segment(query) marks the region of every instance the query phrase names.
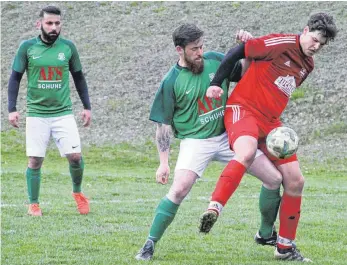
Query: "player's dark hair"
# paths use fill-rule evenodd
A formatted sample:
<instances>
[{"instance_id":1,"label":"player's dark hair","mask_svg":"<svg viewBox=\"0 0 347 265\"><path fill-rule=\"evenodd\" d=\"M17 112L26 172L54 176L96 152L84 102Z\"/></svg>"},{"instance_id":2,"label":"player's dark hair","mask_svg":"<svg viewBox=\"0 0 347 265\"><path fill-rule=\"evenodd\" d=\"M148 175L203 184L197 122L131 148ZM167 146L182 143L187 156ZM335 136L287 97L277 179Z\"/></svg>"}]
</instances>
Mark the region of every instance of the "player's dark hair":
<instances>
[{"instance_id":1,"label":"player's dark hair","mask_svg":"<svg viewBox=\"0 0 347 265\"><path fill-rule=\"evenodd\" d=\"M46 7L41 9L40 14L39 13L40 18L43 18L45 13L49 14L60 15L61 15L61 11L58 7L52 6L48 6Z\"/></svg>"},{"instance_id":2,"label":"player's dark hair","mask_svg":"<svg viewBox=\"0 0 347 265\"><path fill-rule=\"evenodd\" d=\"M324 35L324 37L326 37L328 41L332 40L333 41L336 35L338 30L337 29L334 21L333 16L323 12L319 12L321 13L316 13L310 16L308 23L309 30L310 32L318 30L318 31L322 31Z\"/></svg>"},{"instance_id":3,"label":"player's dark hair","mask_svg":"<svg viewBox=\"0 0 347 265\"><path fill-rule=\"evenodd\" d=\"M178 46L185 48L186 45L197 40L198 39L203 36L204 32L197 27L196 25L192 24L184 24L175 29L175 30L172 35L173 40L175 47Z\"/></svg>"}]
</instances>

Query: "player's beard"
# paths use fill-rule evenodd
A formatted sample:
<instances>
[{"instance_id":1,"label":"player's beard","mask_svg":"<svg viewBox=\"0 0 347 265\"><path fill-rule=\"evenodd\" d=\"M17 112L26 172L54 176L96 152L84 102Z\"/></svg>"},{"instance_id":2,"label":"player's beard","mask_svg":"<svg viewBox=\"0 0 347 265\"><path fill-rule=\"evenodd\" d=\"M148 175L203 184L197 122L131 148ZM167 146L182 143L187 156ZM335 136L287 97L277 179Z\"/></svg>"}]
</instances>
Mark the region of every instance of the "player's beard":
<instances>
[{"instance_id":1,"label":"player's beard","mask_svg":"<svg viewBox=\"0 0 347 265\"><path fill-rule=\"evenodd\" d=\"M52 43L59 37L60 33L61 32L57 33L56 31L51 31L53 32L47 33L43 28L41 24L41 31L43 39L49 43ZM54 33L57 35L52 35L52 33Z\"/></svg>"},{"instance_id":2,"label":"player's beard","mask_svg":"<svg viewBox=\"0 0 347 265\"><path fill-rule=\"evenodd\" d=\"M202 57L201 56L201 61L196 61L192 60L185 55L187 54L184 54L184 58L188 69L192 71L193 74L199 74L203 72L204 68L204 61Z\"/></svg>"}]
</instances>

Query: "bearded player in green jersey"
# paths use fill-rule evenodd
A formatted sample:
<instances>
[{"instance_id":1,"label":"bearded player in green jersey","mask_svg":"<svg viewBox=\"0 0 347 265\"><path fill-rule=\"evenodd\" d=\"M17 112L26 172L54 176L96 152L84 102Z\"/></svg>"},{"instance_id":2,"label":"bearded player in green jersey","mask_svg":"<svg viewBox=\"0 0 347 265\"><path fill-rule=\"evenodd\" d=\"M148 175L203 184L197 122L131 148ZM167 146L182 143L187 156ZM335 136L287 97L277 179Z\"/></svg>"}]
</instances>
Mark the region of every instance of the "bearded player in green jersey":
<instances>
[{"instance_id":1,"label":"bearded player in green jersey","mask_svg":"<svg viewBox=\"0 0 347 265\"><path fill-rule=\"evenodd\" d=\"M41 173L41 168L51 134L54 139L62 157L67 157L73 184L73 196L80 214L87 214L89 210L89 201L81 191L81 186L84 168L84 163L81 154L81 146L79 134L75 119L72 113L72 105L70 97L69 78L69 72L71 72L77 90L84 107L82 114L85 128L90 125L91 117L91 109L87 85L83 73L78 53L74 44L70 41L59 37L61 29L61 12L59 8L51 6L42 9L36 26L42 31L39 36L22 42L14 59L8 90L8 102L9 120L12 126L19 128L19 114L16 108L16 104L21 78L26 70L28 79L27 94L26 141L26 152L29 159L26 174L28 193L30 204L28 214L34 216L41 216L42 212L39 206L39 197Z\"/></svg>"},{"instance_id":2,"label":"bearded player in green jersey","mask_svg":"<svg viewBox=\"0 0 347 265\"><path fill-rule=\"evenodd\" d=\"M205 96L208 87L224 57L222 53L212 52L203 53L203 31L193 24L184 24L176 29L173 34L173 41L180 59L169 71L165 76L156 94L150 113L150 120L157 123L156 138L160 161L159 167L156 173L156 179L158 183L167 184L170 171L168 163L171 131L173 131L175 137L181 140L179 153L173 183L168 193L160 202L156 210L147 240L135 258L139 260L149 260L153 258L155 244L159 241L166 229L173 220L180 204L189 192L196 181L203 173L209 162L214 160L226 163L233 159L234 154L230 149L223 122L224 110L228 93L229 81L239 81L249 62L245 61L240 61L229 78L223 82L222 87L225 93L218 99L210 99ZM261 214L261 226L255 238L256 243L267 245L276 245L277 234L274 227L280 201L280 187L283 177L265 155L258 151L255 159L248 173L258 177L263 183L259 203ZM239 31L237 38L244 42L252 36L248 32Z\"/></svg>"}]
</instances>

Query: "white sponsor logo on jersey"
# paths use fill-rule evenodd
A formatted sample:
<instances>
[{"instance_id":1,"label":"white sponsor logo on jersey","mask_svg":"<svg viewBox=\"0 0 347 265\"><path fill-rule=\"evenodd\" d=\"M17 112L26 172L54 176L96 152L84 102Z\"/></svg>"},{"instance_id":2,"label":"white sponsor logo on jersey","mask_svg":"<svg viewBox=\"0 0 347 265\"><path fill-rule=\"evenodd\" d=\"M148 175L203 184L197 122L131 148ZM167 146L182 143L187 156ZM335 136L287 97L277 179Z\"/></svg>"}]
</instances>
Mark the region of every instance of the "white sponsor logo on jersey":
<instances>
[{"instance_id":1,"label":"white sponsor logo on jersey","mask_svg":"<svg viewBox=\"0 0 347 265\"><path fill-rule=\"evenodd\" d=\"M307 70L304 68L303 67L300 71L300 75L302 79L307 73Z\"/></svg>"},{"instance_id":2,"label":"white sponsor logo on jersey","mask_svg":"<svg viewBox=\"0 0 347 265\"><path fill-rule=\"evenodd\" d=\"M58 56L58 60L64 61L66 58L65 59L65 54L63 53L59 53Z\"/></svg>"},{"instance_id":3,"label":"white sponsor logo on jersey","mask_svg":"<svg viewBox=\"0 0 347 265\"><path fill-rule=\"evenodd\" d=\"M284 63L286 66L290 67L290 61L288 61Z\"/></svg>"},{"instance_id":4,"label":"white sponsor logo on jersey","mask_svg":"<svg viewBox=\"0 0 347 265\"><path fill-rule=\"evenodd\" d=\"M188 94L195 88L194 85L191 89L186 91L186 94Z\"/></svg>"},{"instance_id":5,"label":"white sponsor logo on jersey","mask_svg":"<svg viewBox=\"0 0 347 265\"><path fill-rule=\"evenodd\" d=\"M286 77L280 76L275 80L274 84L276 84L279 89L284 92L286 96L290 97L296 87L296 84L294 76L291 76L287 75Z\"/></svg>"}]
</instances>

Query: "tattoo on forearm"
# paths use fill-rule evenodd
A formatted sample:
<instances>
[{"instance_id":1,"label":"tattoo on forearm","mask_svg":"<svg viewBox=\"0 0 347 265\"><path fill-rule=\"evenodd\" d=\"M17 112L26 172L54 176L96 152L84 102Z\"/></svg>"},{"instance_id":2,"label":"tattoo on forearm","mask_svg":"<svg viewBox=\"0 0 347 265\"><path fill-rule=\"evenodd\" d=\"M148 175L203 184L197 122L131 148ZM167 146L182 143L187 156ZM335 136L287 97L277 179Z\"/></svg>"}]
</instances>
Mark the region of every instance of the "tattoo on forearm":
<instances>
[{"instance_id":1,"label":"tattoo on forearm","mask_svg":"<svg viewBox=\"0 0 347 265\"><path fill-rule=\"evenodd\" d=\"M157 132L156 135L156 139L158 148L161 152L165 152L169 150L170 146L171 134L171 130L169 126L163 126L162 124L158 124Z\"/></svg>"}]
</instances>

